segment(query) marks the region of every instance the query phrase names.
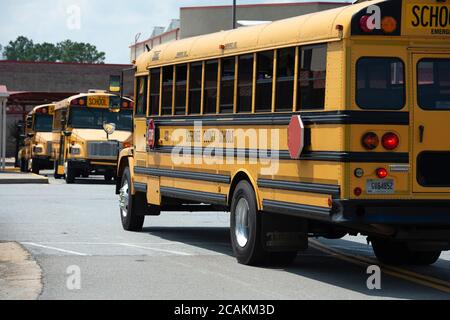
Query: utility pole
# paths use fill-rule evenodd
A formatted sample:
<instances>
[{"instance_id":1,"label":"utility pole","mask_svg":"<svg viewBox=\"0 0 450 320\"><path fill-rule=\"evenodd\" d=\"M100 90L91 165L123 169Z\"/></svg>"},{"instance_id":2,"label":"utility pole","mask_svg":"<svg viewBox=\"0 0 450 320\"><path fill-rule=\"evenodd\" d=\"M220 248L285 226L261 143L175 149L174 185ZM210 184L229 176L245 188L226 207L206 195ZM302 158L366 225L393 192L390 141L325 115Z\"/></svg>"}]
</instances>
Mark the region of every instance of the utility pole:
<instances>
[{"instance_id":1,"label":"utility pole","mask_svg":"<svg viewBox=\"0 0 450 320\"><path fill-rule=\"evenodd\" d=\"M233 0L232 11L232 28L235 29L236 29L236 19L237 21L236 14L237 5L236 2L238 1L234 0Z\"/></svg>"}]
</instances>

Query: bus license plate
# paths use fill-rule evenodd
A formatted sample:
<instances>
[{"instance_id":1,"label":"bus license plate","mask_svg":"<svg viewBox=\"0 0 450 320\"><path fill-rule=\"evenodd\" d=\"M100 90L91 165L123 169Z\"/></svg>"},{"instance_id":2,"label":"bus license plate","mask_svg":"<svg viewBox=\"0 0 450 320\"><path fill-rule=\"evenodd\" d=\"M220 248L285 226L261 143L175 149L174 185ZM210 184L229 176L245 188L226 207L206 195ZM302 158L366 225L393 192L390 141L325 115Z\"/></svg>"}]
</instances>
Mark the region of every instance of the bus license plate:
<instances>
[{"instance_id":1,"label":"bus license plate","mask_svg":"<svg viewBox=\"0 0 450 320\"><path fill-rule=\"evenodd\" d=\"M109 107L109 97L107 96L90 96L88 97L87 106L90 107Z\"/></svg>"},{"instance_id":2,"label":"bus license plate","mask_svg":"<svg viewBox=\"0 0 450 320\"><path fill-rule=\"evenodd\" d=\"M390 179L368 179L366 185L366 190L367 194L394 194L395 192L394 180Z\"/></svg>"}]
</instances>

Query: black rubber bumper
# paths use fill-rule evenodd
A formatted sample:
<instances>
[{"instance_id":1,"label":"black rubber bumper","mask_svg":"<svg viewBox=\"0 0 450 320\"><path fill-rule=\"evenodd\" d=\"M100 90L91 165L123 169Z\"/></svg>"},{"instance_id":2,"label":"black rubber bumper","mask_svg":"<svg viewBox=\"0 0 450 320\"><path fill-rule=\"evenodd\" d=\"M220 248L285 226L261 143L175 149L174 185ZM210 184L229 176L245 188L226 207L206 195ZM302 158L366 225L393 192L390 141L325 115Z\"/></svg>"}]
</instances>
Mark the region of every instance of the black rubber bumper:
<instances>
[{"instance_id":1,"label":"black rubber bumper","mask_svg":"<svg viewBox=\"0 0 450 320\"><path fill-rule=\"evenodd\" d=\"M331 215L331 221L340 223L363 224L403 225L428 226L450 226L450 200L335 200L333 204L333 209Z\"/></svg>"}]
</instances>

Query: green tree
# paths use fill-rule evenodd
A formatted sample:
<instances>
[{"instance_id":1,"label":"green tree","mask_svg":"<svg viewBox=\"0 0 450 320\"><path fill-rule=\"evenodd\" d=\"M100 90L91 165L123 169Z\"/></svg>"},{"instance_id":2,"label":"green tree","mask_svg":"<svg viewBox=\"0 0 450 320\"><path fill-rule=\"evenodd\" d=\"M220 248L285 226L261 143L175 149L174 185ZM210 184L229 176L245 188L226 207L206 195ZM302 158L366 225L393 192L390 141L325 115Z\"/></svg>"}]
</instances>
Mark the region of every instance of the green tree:
<instances>
[{"instance_id":1,"label":"green tree","mask_svg":"<svg viewBox=\"0 0 450 320\"><path fill-rule=\"evenodd\" d=\"M22 61L36 61L35 48L33 41L25 37L21 36L14 41L10 41L8 45L4 49L4 55L7 60Z\"/></svg>"},{"instance_id":2,"label":"green tree","mask_svg":"<svg viewBox=\"0 0 450 320\"><path fill-rule=\"evenodd\" d=\"M83 43L73 42L70 40L66 40L57 44L57 46L61 54L60 58L62 62L67 62L90 63L95 63L99 64L104 63L105 57L105 52L99 52L96 47L92 45L87 43Z\"/></svg>"},{"instance_id":3,"label":"green tree","mask_svg":"<svg viewBox=\"0 0 450 320\"><path fill-rule=\"evenodd\" d=\"M60 60L60 58L61 54L59 50L54 44L48 43L43 43L41 44L36 44L34 50L37 61L56 62Z\"/></svg>"},{"instance_id":4,"label":"green tree","mask_svg":"<svg viewBox=\"0 0 450 320\"><path fill-rule=\"evenodd\" d=\"M105 60L105 53L97 50L96 46L88 43L84 43L74 42L70 40L66 40L55 44L48 43L34 44L32 40L22 36L20 36L14 41L9 42L8 46L5 47L3 54L7 60L22 61L37 61L60 62L92 63L97 64L102 64Z\"/></svg>"}]
</instances>

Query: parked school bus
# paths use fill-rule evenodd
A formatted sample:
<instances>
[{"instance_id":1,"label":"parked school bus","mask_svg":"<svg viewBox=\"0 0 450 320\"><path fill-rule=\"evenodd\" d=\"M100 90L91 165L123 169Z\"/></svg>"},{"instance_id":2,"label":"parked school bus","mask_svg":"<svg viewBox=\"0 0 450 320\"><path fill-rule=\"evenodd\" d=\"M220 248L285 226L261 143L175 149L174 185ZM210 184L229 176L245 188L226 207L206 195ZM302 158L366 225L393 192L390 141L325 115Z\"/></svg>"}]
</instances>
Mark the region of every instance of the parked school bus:
<instances>
[{"instance_id":1,"label":"parked school bus","mask_svg":"<svg viewBox=\"0 0 450 320\"><path fill-rule=\"evenodd\" d=\"M54 108L54 104L36 106L26 117L24 146L19 151L18 157L20 165L21 172L26 172L31 171L36 174L39 174L40 170L47 169L53 169L52 144L52 125Z\"/></svg>"},{"instance_id":2,"label":"parked school bus","mask_svg":"<svg viewBox=\"0 0 450 320\"><path fill-rule=\"evenodd\" d=\"M340 238L348 234L368 236L378 259L384 263L429 265L437 261L442 251L450 249L450 7L449 1L421 0L393 1L366 1L340 8L252 27L247 27L164 44L141 56L136 63L136 99L133 146L120 152L117 191L120 196L120 209L124 230L141 231L145 216L159 215L163 211L203 211L226 210L231 212L231 241L237 260L244 264L256 264L270 261L291 262L299 250L307 249L309 237Z\"/></svg>"},{"instance_id":3,"label":"parked school bus","mask_svg":"<svg viewBox=\"0 0 450 320\"><path fill-rule=\"evenodd\" d=\"M66 99L56 103L53 125L53 149L55 156L55 178L65 178L66 182L70 184L78 177L88 178L90 174L104 175L105 180L109 181L115 178L118 154L120 150L131 145L132 117L133 101L127 98L122 98L117 95L93 90L88 93L83 93Z\"/></svg>"}]
</instances>

